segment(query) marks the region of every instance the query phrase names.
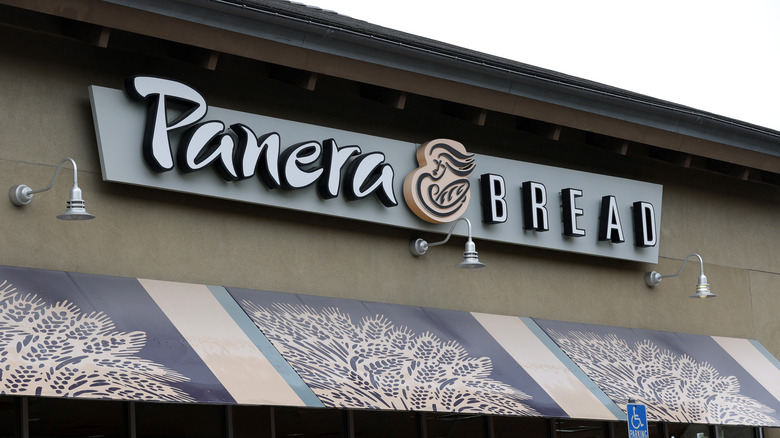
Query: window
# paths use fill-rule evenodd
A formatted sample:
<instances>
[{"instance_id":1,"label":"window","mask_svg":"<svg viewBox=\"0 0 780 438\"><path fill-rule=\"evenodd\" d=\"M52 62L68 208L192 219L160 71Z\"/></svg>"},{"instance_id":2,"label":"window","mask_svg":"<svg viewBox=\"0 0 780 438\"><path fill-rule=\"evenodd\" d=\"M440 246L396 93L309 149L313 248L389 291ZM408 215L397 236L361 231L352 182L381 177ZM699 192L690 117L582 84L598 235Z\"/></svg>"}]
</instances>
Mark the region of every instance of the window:
<instances>
[{"instance_id":1,"label":"window","mask_svg":"<svg viewBox=\"0 0 780 438\"><path fill-rule=\"evenodd\" d=\"M718 426L717 432L717 438L755 438L755 428L747 426Z\"/></svg>"},{"instance_id":2,"label":"window","mask_svg":"<svg viewBox=\"0 0 780 438\"><path fill-rule=\"evenodd\" d=\"M226 438L230 429L234 438L343 438L349 436L357 438L628 438L627 423L529 417L491 416L452 413L366 410L343 410L324 408L201 405L197 404L151 403L56 398L0 396L0 438L17 438L21 436L26 404L28 438L125 438L129 435L133 420L137 438ZM756 438L760 436L758 428L747 426L715 426L695 424L649 422L649 438Z\"/></svg>"},{"instance_id":3,"label":"window","mask_svg":"<svg viewBox=\"0 0 780 438\"><path fill-rule=\"evenodd\" d=\"M135 409L136 433L138 438L220 438L224 436L225 427L224 422L224 407L211 405L152 403L137 403Z\"/></svg>"},{"instance_id":4,"label":"window","mask_svg":"<svg viewBox=\"0 0 780 438\"><path fill-rule=\"evenodd\" d=\"M670 438L710 438L710 428L708 425L696 424L669 423L667 427L668 429L668 434Z\"/></svg>"},{"instance_id":5,"label":"window","mask_svg":"<svg viewBox=\"0 0 780 438\"><path fill-rule=\"evenodd\" d=\"M472 415L448 413L425 413L425 421L427 434L427 438L477 438L485 436L485 416L481 415Z\"/></svg>"},{"instance_id":6,"label":"window","mask_svg":"<svg viewBox=\"0 0 780 438\"><path fill-rule=\"evenodd\" d=\"M342 438L344 435L345 411L330 409L296 408L286 407L275 407L274 412L276 438L307 438L311 437L324 438Z\"/></svg>"},{"instance_id":7,"label":"window","mask_svg":"<svg viewBox=\"0 0 780 438\"><path fill-rule=\"evenodd\" d=\"M549 438L549 427L550 421L546 419L542 418L510 417L497 417L492 417L493 425L493 434L494 438L512 438L516 437L531 438Z\"/></svg>"},{"instance_id":8,"label":"window","mask_svg":"<svg viewBox=\"0 0 780 438\"><path fill-rule=\"evenodd\" d=\"M353 411L353 416L354 434L355 438L388 438L403 437L414 438L418 436L417 414L413 412L403 411L399 412L367 410L365 411Z\"/></svg>"},{"instance_id":9,"label":"window","mask_svg":"<svg viewBox=\"0 0 780 438\"><path fill-rule=\"evenodd\" d=\"M103 438L124 438L126 405L124 402L110 401L83 400L70 398L28 398L28 425L30 438L42 437L53 438L96 436Z\"/></svg>"},{"instance_id":10,"label":"window","mask_svg":"<svg viewBox=\"0 0 780 438\"><path fill-rule=\"evenodd\" d=\"M18 407L18 398L0 396L0 438L9 438L18 436L20 421Z\"/></svg>"},{"instance_id":11,"label":"window","mask_svg":"<svg viewBox=\"0 0 780 438\"><path fill-rule=\"evenodd\" d=\"M597 421L586 421L565 419L567 420L555 420L555 438L606 438L606 423Z\"/></svg>"},{"instance_id":12,"label":"window","mask_svg":"<svg viewBox=\"0 0 780 438\"><path fill-rule=\"evenodd\" d=\"M233 425L233 434L234 438L272 438L273 428L272 423L273 408L262 406L235 406L231 408Z\"/></svg>"}]
</instances>

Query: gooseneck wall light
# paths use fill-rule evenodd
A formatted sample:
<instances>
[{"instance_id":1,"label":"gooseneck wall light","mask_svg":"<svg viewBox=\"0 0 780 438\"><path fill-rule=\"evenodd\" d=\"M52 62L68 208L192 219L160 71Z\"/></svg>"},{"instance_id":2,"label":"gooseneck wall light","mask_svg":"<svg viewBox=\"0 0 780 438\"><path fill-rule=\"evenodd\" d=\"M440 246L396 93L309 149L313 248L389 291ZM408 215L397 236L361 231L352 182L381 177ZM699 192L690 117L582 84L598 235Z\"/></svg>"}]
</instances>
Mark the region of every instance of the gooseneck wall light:
<instances>
[{"instance_id":1,"label":"gooseneck wall light","mask_svg":"<svg viewBox=\"0 0 780 438\"><path fill-rule=\"evenodd\" d=\"M666 275L662 275L656 271L647 272L645 275L645 281L648 286L653 287L657 286L663 278L675 277L679 275L682 271L689 258L696 256L698 258L700 263L700 274L697 285L696 292L691 298L709 298L716 297L716 294L711 293L710 288L703 270L703 260L699 254L694 253L687 256L686 257L680 269L676 274Z\"/></svg>"},{"instance_id":2,"label":"gooseneck wall light","mask_svg":"<svg viewBox=\"0 0 780 438\"><path fill-rule=\"evenodd\" d=\"M461 217L454 222L451 227L447 236L444 240L437 242L429 243L423 239L419 238L410 242L409 248L411 253L415 256L421 256L425 254L430 247L442 245L446 243L450 238L454 229L458 222L465 221L468 227L468 239L465 246L465 250L463 256L463 261L455 267L470 269L486 267L486 265L480 262L478 258L478 254L475 248L475 245L472 239L471 222L466 218Z\"/></svg>"},{"instance_id":3,"label":"gooseneck wall light","mask_svg":"<svg viewBox=\"0 0 780 438\"><path fill-rule=\"evenodd\" d=\"M72 158L66 157L58 164L53 177L50 183L47 187L41 189L33 190L28 186L24 184L13 186L9 191L9 198L14 205L21 206L28 204L32 199L34 194L46 191L52 188L57 177L63 165L70 160L73 168L74 181L73 186L70 191L70 197L66 204L66 211L62 214L57 216L58 219L65 220L88 220L96 217L85 210L85 202L82 198L82 192L78 185L77 167L76 163Z\"/></svg>"}]
</instances>

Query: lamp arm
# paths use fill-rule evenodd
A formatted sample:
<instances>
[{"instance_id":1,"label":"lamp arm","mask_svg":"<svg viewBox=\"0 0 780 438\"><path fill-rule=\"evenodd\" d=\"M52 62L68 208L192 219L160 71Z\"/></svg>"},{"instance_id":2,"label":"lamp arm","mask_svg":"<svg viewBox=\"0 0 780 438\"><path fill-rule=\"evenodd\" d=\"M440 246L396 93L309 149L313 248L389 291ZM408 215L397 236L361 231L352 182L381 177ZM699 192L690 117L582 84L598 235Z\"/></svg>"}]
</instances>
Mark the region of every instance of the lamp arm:
<instances>
[{"instance_id":1,"label":"lamp arm","mask_svg":"<svg viewBox=\"0 0 780 438\"><path fill-rule=\"evenodd\" d=\"M33 190L29 191L29 195L46 191L52 188L59 173L62 167L65 162L70 161L73 167L74 179L74 186L78 187L77 180L77 166L75 161L71 157L67 157L62 159L58 165L56 169L52 179L50 183L47 187L41 189Z\"/></svg>"},{"instance_id":2,"label":"lamp arm","mask_svg":"<svg viewBox=\"0 0 780 438\"><path fill-rule=\"evenodd\" d=\"M462 217L454 222L451 227L448 234L444 240L437 242L427 244L428 247L442 245L446 243L450 238L453 232L456 225L461 221L466 221L468 228L468 240L472 240L472 227L471 223L468 218Z\"/></svg>"},{"instance_id":3,"label":"lamp arm","mask_svg":"<svg viewBox=\"0 0 780 438\"><path fill-rule=\"evenodd\" d=\"M703 260L701 256L695 252L685 257L682 265L676 274L662 275L659 272L655 271L646 272L644 279L648 287L653 287L658 286L663 278L675 277L679 275L690 258L695 256L699 259L700 265L700 273L697 285L697 292L690 298L709 298L717 296L711 292L706 276L704 275Z\"/></svg>"},{"instance_id":4,"label":"lamp arm","mask_svg":"<svg viewBox=\"0 0 780 438\"><path fill-rule=\"evenodd\" d=\"M668 275L663 275L659 277L658 276L659 280L665 278L675 277L679 275L681 273L689 258L695 256L699 259L700 265L700 276L704 276L703 267L703 260L700 255L696 253L693 253L685 257L683 264L677 273Z\"/></svg>"}]
</instances>

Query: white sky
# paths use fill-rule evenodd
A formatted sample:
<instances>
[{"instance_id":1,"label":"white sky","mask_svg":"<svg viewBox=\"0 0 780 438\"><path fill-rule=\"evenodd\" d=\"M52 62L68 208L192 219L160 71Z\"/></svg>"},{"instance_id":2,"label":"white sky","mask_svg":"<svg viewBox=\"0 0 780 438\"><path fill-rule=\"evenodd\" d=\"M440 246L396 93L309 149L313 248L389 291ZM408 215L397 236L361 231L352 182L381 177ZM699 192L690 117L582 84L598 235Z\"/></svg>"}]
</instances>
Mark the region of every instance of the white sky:
<instances>
[{"instance_id":1,"label":"white sky","mask_svg":"<svg viewBox=\"0 0 780 438\"><path fill-rule=\"evenodd\" d=\"M383 26L617 87L777 130L780 125L780 0L478 0L474 1L456 0L296 0L303 3Z\"/></svg>"}]
</instances>

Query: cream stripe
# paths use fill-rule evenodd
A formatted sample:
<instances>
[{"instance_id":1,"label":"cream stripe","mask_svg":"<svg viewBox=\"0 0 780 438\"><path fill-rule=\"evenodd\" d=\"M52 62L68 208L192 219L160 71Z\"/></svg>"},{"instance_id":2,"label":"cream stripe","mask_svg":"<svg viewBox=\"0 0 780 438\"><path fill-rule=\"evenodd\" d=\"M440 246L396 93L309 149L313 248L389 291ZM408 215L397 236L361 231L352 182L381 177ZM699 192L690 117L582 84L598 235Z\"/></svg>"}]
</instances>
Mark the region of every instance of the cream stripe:
<instances>
[{"instance_id":1,"label":"cream stripe","mask_svg":"<svg viewBox=\"0 0 780 438\"><path fill-rule=\"evenodd\" d=\"M780 401L780 370L752 344L750 340L745 339L721 337L713 336L712 338L731 356L752 376L773 395L776 399Z\"/></svg>"},{"instance_id":2,"label":"cream stripe","mask_svg":"<svg viewBox=\"0 0 780 438\"><path fill-rule=\"evenodd\" d=\"M471 313L515 360L550 396L568 415L574 418L587 418L592 419L617 420L615 416L544 344L523 322L519 317L507 316Z\"/></svg>"},{"instance_id":3,"label":"cream stripe","mask_svg":"<svg viewBox=\"0 0 780 438\"><path fill-rule=\"evenodd\" d=\"M142 285L222 384L239 404L269 404L301 406L305 405L283 378L232 319L205 285L190 284L139 279Z\"/></svg>"}]
</instances>

